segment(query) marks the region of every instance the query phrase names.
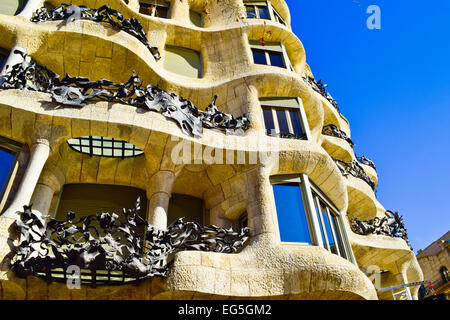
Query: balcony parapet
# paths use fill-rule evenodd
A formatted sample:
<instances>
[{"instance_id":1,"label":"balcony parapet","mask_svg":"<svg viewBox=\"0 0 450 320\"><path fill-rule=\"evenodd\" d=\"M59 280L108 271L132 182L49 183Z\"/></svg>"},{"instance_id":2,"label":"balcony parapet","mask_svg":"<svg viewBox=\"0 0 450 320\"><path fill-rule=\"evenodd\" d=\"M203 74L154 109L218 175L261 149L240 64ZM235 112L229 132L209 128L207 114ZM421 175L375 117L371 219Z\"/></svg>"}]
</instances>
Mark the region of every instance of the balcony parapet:
<instances>
[{"instance_id":1,"label":"balcony parapet","mask_svg":"<svg viewBox=\"0 0 450 320\"><path fill-rule=\"evenodd\" d=\"M158 48L150 45L142 26L139 20L135 18L127 19L123 19L123 15L119 11L112 9L107 5L104 5L97 9L94 9L83 6L69 5L65 3L60 6L49 10L44 7L41 8L33 14L31 21L36 23L50 21L64 21L68 23L78 19L85 19L100 23L105 23L110 25L113 27L126 32L136 38L145 45L152 54L156 61L160 60L161 56Z\"/></svg>"},{"instance_id":2,"label":"balcony parapet","mask_svg":"<svg viewBox=\"0 0 450 320\"><path fill-rule=\"evenodd\" d=\"M406 241L406 242L412 251L412 247L410 243L407 235L407 231L402 217L396 212L388 210L385 213L385 217L382 218L376 217L370 220L360 220L354 217L350 217L350 225L353 232L360 235L383 235L388 236L394 238L400 238Z\"/></svg>"},{"instance_id":3,"label":"balcony parapet","mask_svg":"<svg viewBox=\"0 0 450 320\"><path fill-rule=\"evenodd\" d=\"M360 156L362 157L357 157L358 162L362 164L367 165L371 167L376 171L377 171L376 167L373 161L370 159L364 156Z\"/></svg>"},{"instance_id":4,"label":"balcony parapet","mask_svg":"<svg viewBox=\"0 0 450 320\"><path fill-rule=\"evenodd\" d=\"M122 285L158 276L166 278L173 263L174 254L181 251L191 250L213 252L228 254L236 253L243 248L249 236L249 228L242 228L239 232L214 226L205 227L193 222L184 222L180 219L171 224L166 230L155 227L139 216L140 204L139 198L134 208L122 211L125 219L114 213L105 213L89 215L76 220L73 212L67 212L66 221L58 221L52 218L46 223L41 215L33 212L30 206L25 206L20 218L14 222L14 228L21 237L20 242L13 250L14 255L11 265L11 269L17 277L22 278L32 275L40 277L49 282L56 281L66 281L67 273L71 275L70 267L78 266L83 273L82 284L99 285Z\"/></svg>"},{"instance_id":5,"label":"balcony parapet","mask_svg":"<svg viewBox=\"0 0 450 320\"><path fill-rule=\"evenodd\" d=\"M335 108L338 112L340 115L340 112L337 101L327 92L325 88L329 85L323 84L320 79L317 83L314 78L310 77L303 77L304 81L309 84L312 89L320 94L330 102Z\"/></svg>"},{"instance_id":6,"label":"balcony parapet","mask_svg":"<svg viewBox=\"0 0 450 320\"><path fill-rule=\"evenodd\" d=\"M333 158L333 159L340 170L343 176L346 176L351 175L364 181L375 191L375 187L376 185L374 181L370 178L358 162L355 160L351 162L347 162L337 159Z\"/></svg>"},{"instance_id":7,"label":"balcony parapet","mask_svg":"<svg viewBox=\"0 0 450 320\"><path fill-rule=\"evenodd\" d=\"M338 127L332 124L330 124L328 125L323 127L322 132L322 134L335 137L340 138L348 142L352 148L354 147L354 143L347 134L343 131L337 128Z\"/></svg>"},{"instance_id":8,"label":"balcony parapet","mask_svg":"<svg viewBox=\"0 0 450 320\"><path fill-rule=\"evenodd\" d=\"M45 67L33 62L26 52L16 49L13 54L21 55L24 61L15 65L4 75L0 76L0 89L25 89L49 93L52 95L53 101L65 105L81 108L93 100L101 100L111 102L117 102L131 105L144 110L159 112L166 117L177 122L184 134L202 137L203 128L224 130L226 132L241 132L246 131L250 122L246 115L237 118L219 111L216 105L217 95L205 111L199 110L192 102L176 95L165 91L156 86L150 85L144 86L140 78L134 73L126 83L118 84L105 79L91 81L87 78L66 76L60 81L60 76Z\"/></svg>"}]
</instances>

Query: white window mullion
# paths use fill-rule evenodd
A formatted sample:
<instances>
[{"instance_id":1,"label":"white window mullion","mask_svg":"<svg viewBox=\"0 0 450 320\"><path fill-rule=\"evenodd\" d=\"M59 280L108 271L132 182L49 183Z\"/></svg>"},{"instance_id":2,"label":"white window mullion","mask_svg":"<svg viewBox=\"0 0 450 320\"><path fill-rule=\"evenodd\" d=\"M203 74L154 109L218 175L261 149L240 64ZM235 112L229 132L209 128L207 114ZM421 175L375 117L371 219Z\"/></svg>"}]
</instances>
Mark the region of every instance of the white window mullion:
<instances>
[{"instance_id":1,"label":"white window mullion","mask_svg":"<svg viewBox=\"0 0 450 320\"><path fill-rule=\"evenodd\" d=\"M301 124L303 129L306 134L306 136L307 140L311 141L312 139L312 138L308 122L304 108L301 98L297 97L297 101L299 105L299 109L300 117Z\"/></svg>"},{"instance_id":2,"label":"white window mullion","mask_svg":"<svg viewBox=\"0 0 450 320\"><path fill-rule=\"evenodd\" d=\"M286 109L285 112L288 125L289 131L291 134L295 134L294 133L293 127L290 115L290 109Z\"/></svg>"},{"instance_id":3,"label":"white window mullion","mask_svg":"<svg viewBox=\"0 0 450 320\"><path fill-rule=\"evenodd\" d=\"M327 216L330 224L330 227L332 235L338 254L338 255L342 256L343 255L340 246L336 233L334 226L334 221L328 207L326 209Z\"/></svg>"},{"instance_id":4,"label":"white window mullion","mask_svg":"<svg viewBox=\"0 0 450 320\"><path fill-rule=\"evenodd\" d=\"M267 2L267 6L270 18L270 20L275 21L276 21L275 16L273 10L273 6L272 8L271 1L269 0Z\"/></svg>"},{"instance_id":5,"label":"white window mullion","mask_svg":"<svg viewBox=\"0 0 450 320\"><path fill-rule=\"evenodd\" d=\"M320 220L322 228L321 227L322 234L325 239L325 245L326 249L330 251L331 248L330 248L328 236L326 231L326 227L323 219L323 215L322 215L320 202L318 198L318 197L313 195L315 202L317 210L318 219Z\"/></svg>"},{"instance_id":6,"label":"white window mullion","mask_svg":"<svg viewBox=\"0 0 450 320\"><path fill-rule=\"evenodd\" d=\"M280 132L276 110L275 108L271 108L272 112L273 121L274 125L274 129L276 134L279 134Z\"/></svg>"},{"instance_id":7,"label":"white window mullion","mask_svg":"<svg viewBox=\"0 0 450 320\"><path fill-rule=\"evenodd\" d=\"M319 222L314 210L315 208L313 196L309 179L306 174L302 173L301 178L303 183L305 198L304 200L306 208L308 220L310 224L310 230L311 242L315 245L325 248L321 235L320 227Z\"/></svg>"}]
</instances>

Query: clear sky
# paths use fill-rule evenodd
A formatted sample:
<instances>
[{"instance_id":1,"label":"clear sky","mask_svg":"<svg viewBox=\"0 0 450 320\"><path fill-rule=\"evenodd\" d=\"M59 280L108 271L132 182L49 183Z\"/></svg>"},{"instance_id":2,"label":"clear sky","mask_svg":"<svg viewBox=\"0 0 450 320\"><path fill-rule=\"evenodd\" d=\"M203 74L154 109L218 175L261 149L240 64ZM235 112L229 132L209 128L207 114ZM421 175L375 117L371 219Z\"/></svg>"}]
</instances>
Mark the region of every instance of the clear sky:
<instances>
[{"instance_id":1,"label":"clear sky","mask_svg":"<svg viewBox=\"0 0 450 320\"><path fill-rule=\"evenodd\" d=\"M386 209L396 211L403 215L411 242L415 251L426 247L450 229L450 213L447 202L450 197L450 0L286 0L291 12L293 30L305 47L308 62L316 79L321 79L329 85L328 90L338 102L341 112L349 121L356 155L365 155L375 161L378 170L379 182L377 197ZM370 16L366 11L370 5L378 5L381 10L381 30L369 30L365 23Z\"/></svg>"}]
</instances>

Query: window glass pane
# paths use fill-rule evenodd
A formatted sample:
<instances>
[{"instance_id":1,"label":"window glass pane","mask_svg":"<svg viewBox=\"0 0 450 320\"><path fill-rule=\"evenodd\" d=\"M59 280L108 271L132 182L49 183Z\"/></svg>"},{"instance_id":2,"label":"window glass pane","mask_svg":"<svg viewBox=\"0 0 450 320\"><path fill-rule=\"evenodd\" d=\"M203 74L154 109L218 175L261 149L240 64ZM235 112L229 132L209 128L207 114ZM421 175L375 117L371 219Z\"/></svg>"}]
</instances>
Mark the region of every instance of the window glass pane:
<instances>
[{"instance_id":1,"label":"window glass pane","mask_svg":"<svg viewBox=\"0 0 450 320\"><path fill-rule=\"evenodd\" d=\"M12 16L18 14L21 10L23 6L22 5L26 3L26 1L14 0L1 0L0 3L0 14L10 15Z\"/></svg>"},{"instance_id":2,"label":"window glass pane","mask_svg":"<svg viewBox=\"0 0 450 320\"><path fill-rule=\"evenodd\" d=\"M155 6L144 3L140 3L139 13L146 15L152 16L153 13L155 9Z\"/></svg>"},{"instance_id":3,"label":"window glass pane","mask_svg":"<svg viewBox=\"0 0 450 320\"><path fill-rule=\"evenodd\" d=\"M278 67L285 68L286 67L283 60L282 53L281 53L270 51L269 54L270 58L270 62L272 66L276 66Z\"/></svg>"},{"instance_id":4,"label":"window glass pane","mask_svg":"<svg viewBox=\"0 0 450 320\"><path fill-rule=\"evenodd\" d=\"M304 134L304 131L301 125L299 113L298 111L291 110L293 111L289 111L294 134L300 135Z\"/></svg>"},{"instance_id":5,"label":"window glass pane","mask_svg":"<svg viewBox=\"0 0 450 320\"><path fill-rule=\"evenodd\" d=\"M335 234L337 238L336 240L340 249L340 254L343 258L347 258L347 256L344 249L344 245L343 241L341 237L341 232L338 226L339 226L337 219L339 219L335 216L332 216L332 226Z\"/></svg>"},{"instance_id":6,"label":"window glass pane","mask_svg":"<svg viewBox=\"0 0 450 320\"><path fill-rule=\"evenodd\" d=\"M328 216L326 212L325 205L321 202L320 204L323 221L325 225L326 232L328 239L329 246L332 253L337 254L338 254L337 247L336 249L336 244L333 237L331 229L330 220L329 222Z\"/></svg>"},{"instance_id":7,"label":"window glass pane","mask_svg":"<svg viewBox=\"0 0 450 320\"><path fill-rule=\"evenodd\" d=\"M259 18L261 19L265 19L270 20L270 16L268 10L269 9L265 6L257 6L257 7L259 14Z\"/></svg>"},{"instance_id":8,"label":"window glass pane","mask_svg":"<svg viewBox=\"0 0 450 320\"><path fill-rule=\"evenodd\" d=\"M254 63L257 64L267 65L267 61L265 53L263 50L256 49L252 49L253 55Z\"/></svg>"},{"instance_id":9,"label":"window glass pane","mask_svg":"<svg viewBox=\"0 0 450 320\"><path fill-rule=\"evenodd\" d=\"M155 17L164 18L168 18L169 8L167 7L160 6L156 6Z\"/></svg>"},{"instance_id":10,"label":"window glass pane","mask_svg":"<svg viewBox=\"0 0 450 320\"><path fill-rule=\"evenodd\" d=\"M103 149L103 155L108 157L113 155L112 153L112 149Z\"/></svg>"},{"instance_id":11,"label":"window glass pane","mask_svg":"<svg viewBox=\"0 0 450 320\"><path fill-rule=\"evenodd\" d=\"M92 144L94 146L100 147L101 145L101 140L99 140L93 139Z\"/></svg>"},{"instance_id":12,"label":"window glass pane","mask_svg":"<svg viewBox=\"0 0 450 320\"><path fill-rule=\"evenodd\" d=\"M270 135L273 133L274 133L275 128L273 119L272 110L268 108L263 108L263 113L266 131L267 134Z\"/></svg>"},{"instance_id":13,"label":"window glass pane","mask_svg":"<svg viewBox=\"0 0 450 320\"><path fill-rule=\"evenodd\" d=\"M255 6L250 5L246 5L247 18L255 18L257 17L256 14L254 7Z\"/></svg>"},{"instance_id":14,"label":"window glass pane","mask_svg":"<svg viewBox=\"0 0 450 320\"><path fill-rule=\"evenodd\" d=\"M100 155L102 154L101 149L101 148L94 147L93 150L93 154L96 155Z\"/></svg>"},{"instance_id":15,"label":"window glass pane","mask_svg":"<svg viewBox=\"0 0 450 320\"><path fill-rule=\"evenodd\" d=\"M189 13L189 15L191 23L198 27L203 27L203 22L202 15L200 13L190 10Z\"/></svg>"},{"instance_id":16,"label":"window glass pane","mask_svg":"<svg viewBox=\"0 0 450 320\"><path fill-rule=\"evenodd\" d=\"M321 220L320 213L320 211L317 207L316 209L317 219L320 227L321 235L323 243L325 248L327 247L327 242L325 236L325 230ZM316 198L314 198L314 203L315 207L317 206L316 203Z\"/></svg>"},{"instance_id":17,"label":"window glass pane","mask_svg":"<svg viewBox=\"0 0 450 320\"><path fill-rule=\"evenodd\" d=\"M3 190L4 186L7 182L8 174L9 176L10 169L14 161L15 155L9 152L4 151L0 149L0 196L2 195L1 192Z\"/></svg>"},{"instance_id":18,"label":"window glass pane","mask_svg":"<svg viewBox=\"0 0 450 320\"><path fill-rule=\"evenodd\" d=\"M286 115L286 111L283 109L279 109L275 111L278 119L279 132L282 133L290 133Z\"/></svg>"},{"instance_id":19,"label":"window glass pane","mask_svg":"<svg viewBox=\"0 0 450 320\"><path fill-rule=\"evenodd\" d=\"M196 78L201 78L202 74L202 64L200 52L186 48L173 46L166 46L165 51L164 64L164 68L169 71L182 75L189 77Z\"/></svg>"},{"instance_id":20,"label":"window glass pane","mask_svg":"<svg viewBox=\"0 0 450 320\"><path fill-rule=\"evenodd\" d=\"M306 216L304 209L300 188L298 184L282 184L280 185L273 185L273 189L281 239L282 242L294 242L309 243L311 242L309 232Z\"/></svg>"},{"instance_id":21,"label":"window glass pane","mask_svg":"<svg viewBox=\"0 0 450 320\"><path fill-rule=\"evenodd\" d=\"M185 218L182 220L185 222L195 222L201 225L204 225L203 217L204 215L204 203L202 199L190 196L178 194L173 194L169 202L167 223L169 225L174 222L181 218Z\"/></svg>"}]
</instances>

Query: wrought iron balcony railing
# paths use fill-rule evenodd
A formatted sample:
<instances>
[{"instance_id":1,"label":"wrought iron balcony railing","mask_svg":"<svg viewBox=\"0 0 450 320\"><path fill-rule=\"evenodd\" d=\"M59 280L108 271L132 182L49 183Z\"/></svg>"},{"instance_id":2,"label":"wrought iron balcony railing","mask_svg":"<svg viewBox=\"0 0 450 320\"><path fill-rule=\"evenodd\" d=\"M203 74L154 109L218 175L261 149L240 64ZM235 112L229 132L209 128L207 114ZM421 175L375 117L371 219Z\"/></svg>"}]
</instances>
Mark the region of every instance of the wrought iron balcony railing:
<instances>
[{"instance_id":1,"label":"wrought iron balcony railing","mask_svg":"<svg viewBox=\"0 0 450 320\"><path fill-rule=\"evenodd\" d=\"M100 23L106 23L117 29L124 31L136 38L145 45L157 61L161 58L158 48L150 45L142 26L139 20L135 18L128 19L124 19L121 13L116 10L112 9L107 5L104 5L97 9L89 8L85 6L80 6L64 4L60 6L52 9L48 9L44 7L41 8L34 13L31 19L32 22L58 21L62 20L68 23L78 19L82 19L94 21Z\"/></svg>"},{"instance_id":2,"label":"wrought iron balcony railing","mask_svg":"<svg viewBox=\"0 0 450 320\"><path fill-rule=\"evenodd\" d=\"M314 78L310 77L303 77L304 81L309 84L312 88L314 90L319 93L331 103L339 113L341 113L340 112L337 101L327 92L325 88L329 85L323 84L320 79L317 83Z\"/></svg>"},{"instance_id":3,"label":"wrought iron balcony railing","mask_svg":"<svg viewBox=\"0 0 450 320\"><path fill-rule=\"evenodd\" d=\"M68 212L66 221L51 219L46 223L44 218L33 213L30 206L24 206L24 211L20 213L20 219L15 221L14 226L20 237L20 242L12 251L14 256L10 267L17 277L37 276L49 281L66 281L68 268L77 267L81 269L81 283L93 285L114 285L134 282L156 276L167 277L176 252L190 250L226 253L235 253L243 247L249 236L249 228L242 228L239 232L214 226L205 227L193 222L185 222L181 219L171 224L167 230L156 229L145 220L138 215L140 204L139 198L134 208L123 211L123 218L116 214L105 213L86 216L75 221L75 213Z\"/></svg>"},{"instance_id":4,"label":"wrought iron balcony railing","mask_svg":"<svg viewBox=\"0 0 450 320\"><path fill-rule=\"evenodd\" d=\"M371 167L376 171L377 171L376 167L373 161L370 159L364 156L360 156L362 157L357 157L358 162L362 164L367 165Z\"/></svg>"},{"instance_id":5,"label":"wrought iron balcony railing","mask_svg":"<svg viewBox=\"0 0 450 320\"><path fill-rule=\"evenodd\" d=\"M140 78L133 72L128 82L118 84L105 79L94 81L81 77L73 77L66 75L62 80L59 75L33 61L26 53L16 49L14 53L22 56L24 61L13 66L6 75L0 76L0 89L27 89L51 94L53 101L61 104L80 108L85 106L87 102L98 100L128 104L146 111L152 111L159 112L167 118L176 121L184 134L202 137L203 128L218 129L228 132L246 131L250 122L245 114L237 118L219 111L215 103L218 96L215 96L212 103L203 111L199 110L191 101L165 91L157 86L150 85L144 86Z\"/></svg>"},{"instance_id":6,"label":"wrought iron balcony railing","mask_svg":"<svg viewBox=\"0 0 450 320\"><path fill-rule=\"evenodd\" d=\"M400 238L406 241L409 247L413 250L408 238L406 229L404 224L403 217L398 214L398 212L393 212L389 210L385 212L385 217L381 218L376 217L371 220L360 220L354 217L350 218L350 224L352 231L358 234L363 235L385 235L391 237Z\"/></svg>"},{"instance_id":7,"label":"wrought iron balcony railing","mask_svg":"<svg viewBox=\"0 0 450 320\"><path fill-rule=\"evenodd\" d=\"M332 124L330 124L325 126L324 126L322 130L322 134L339 138L343 139L349 143L352 148L354 147L354 143L347 134L343 131L337 128L338 127Z\"/></svg>"},{"instance_id":8,"label":"wrought iron balcony railing","mask_svg":"<svg viewBox=\"0 0 450 320\"><path fill-rule=\"evenodd\" d=\"M355 160L351 162L347 162L337 159L333 158L333 159L340 170L343 176L346 176L351 175L364 181L375 191L375 182L366 174L364 170L359 163Z\"/></svg>"}]
</instances>

